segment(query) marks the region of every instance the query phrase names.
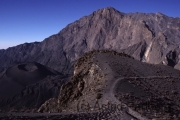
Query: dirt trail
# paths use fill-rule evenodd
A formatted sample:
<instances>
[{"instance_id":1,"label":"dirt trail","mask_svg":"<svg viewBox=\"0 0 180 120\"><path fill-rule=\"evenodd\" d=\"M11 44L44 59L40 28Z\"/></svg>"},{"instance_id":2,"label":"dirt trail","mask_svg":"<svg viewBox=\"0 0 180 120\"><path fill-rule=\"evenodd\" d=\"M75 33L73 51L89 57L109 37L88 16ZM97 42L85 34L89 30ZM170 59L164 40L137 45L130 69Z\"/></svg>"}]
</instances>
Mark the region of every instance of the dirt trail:
<instances>
[{"instance_id":1,"label":"dirt trail","mask_svg":"<svg viewBox=\"0 0 180 120\"><path fill-rule=\"evenodd\" d=\"M117 79L109 80L109 82L108 82L106 87L104 91L102 102L105 103L107 99L110 103L112 103L118 105L122 104L120 105L124 106L124 107L126 111L124 112L128 112L125 114L128 114L140 120L150 120L144 116L143 116L137 112L133 110L126 105L120 102L115 96L115 88L118 82L124 79L136 79L140 78L142 79L157 78L166 78L170 76L149 76L147 77L122 77ZM117 111L121 113L124 111Z\"/></svg>"}]
</instances>

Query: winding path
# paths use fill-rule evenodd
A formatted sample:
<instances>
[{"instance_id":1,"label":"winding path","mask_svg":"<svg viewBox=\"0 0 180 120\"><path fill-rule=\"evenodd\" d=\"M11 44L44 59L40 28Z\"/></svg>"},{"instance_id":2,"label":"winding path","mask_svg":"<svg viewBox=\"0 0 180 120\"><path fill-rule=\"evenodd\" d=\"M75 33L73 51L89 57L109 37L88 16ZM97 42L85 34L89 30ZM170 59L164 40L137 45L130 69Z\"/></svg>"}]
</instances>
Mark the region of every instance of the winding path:
<instances>
[{"instance_id":1,"label":"winding path","mask_svg":"<svg viewBox=\"0 0 180 120\"><path fill-rule=\"evenodd\" d=\"M118 82L124 79L136 79L138 78L145 79L149 78L147 79L154 78L167 78L170 76L150 76L146 77L123 77L113 80L109 81L107 86L105 90L104 91L105 94L103 95L104 97L102 98L107 99L114 104L118 105L119 104L123 105L126 110L126 112L125 110L126 114L128 114L140 120L151 120L149 119L144 116L143 116L137 112L128 107L127 105L122 103L116 98L114 94L116 92L114 91L116 86ZM118 111L122 113L124 111ZM172 77L175 78L177 77Z\"/></svg>"}]
</instances>

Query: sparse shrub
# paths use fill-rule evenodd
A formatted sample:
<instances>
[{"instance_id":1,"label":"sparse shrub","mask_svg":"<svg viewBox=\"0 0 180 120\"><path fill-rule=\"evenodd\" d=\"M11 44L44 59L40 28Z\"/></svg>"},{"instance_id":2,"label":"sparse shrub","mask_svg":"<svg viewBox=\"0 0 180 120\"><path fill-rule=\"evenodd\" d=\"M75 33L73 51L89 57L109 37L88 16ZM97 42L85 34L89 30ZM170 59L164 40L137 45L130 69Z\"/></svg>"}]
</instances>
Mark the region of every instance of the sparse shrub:
<instances>
[{"instance_id":1,"label":"sparse shrub","mask_svg":"<svg viewBox=\"0 0 180 120\"><path fill-rule=\"evenodd\" d=\"M98 93L96 97L96 99L98 99L102 98L102 94L100 93Z\"/></svg>"}]
</instances>

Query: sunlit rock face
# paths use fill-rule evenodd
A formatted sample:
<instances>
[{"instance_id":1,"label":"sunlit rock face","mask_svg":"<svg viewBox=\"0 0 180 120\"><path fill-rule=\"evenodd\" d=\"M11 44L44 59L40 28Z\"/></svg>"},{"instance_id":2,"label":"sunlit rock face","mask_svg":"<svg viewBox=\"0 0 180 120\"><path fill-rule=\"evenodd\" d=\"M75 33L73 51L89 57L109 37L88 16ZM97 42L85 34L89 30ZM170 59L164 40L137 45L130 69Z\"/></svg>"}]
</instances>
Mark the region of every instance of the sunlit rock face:
<instances>
[{"instance_id":1,"label":"sunlit rock face","mask_svg":"<svg viewBox=\"0 0 180 120\"><path fill-rule=\"evenodd\" d=\"M73 73L73 66L76 60L82 55L86 52L96 49L107 49L119 51L123 51L128 54L132 56L136 59L141 61L156 64L163 64L171 66L180 69L179 55L180 51L179 47L180 43L180 18L175 18L169 17L161 13L151 13L147 14L143 13L123 13L113 8L109 7L107 8L100 9L87 16L85 16L74 22L69 24L62 30L58 33L51 36L47 38L41 42L29 43L22 44L15 47L12 47L5 50L0 50L0 72L6 69L12 65L21 62L37 62L50 67L60 72L65 73Z\"/></svg>"}]
</instances>

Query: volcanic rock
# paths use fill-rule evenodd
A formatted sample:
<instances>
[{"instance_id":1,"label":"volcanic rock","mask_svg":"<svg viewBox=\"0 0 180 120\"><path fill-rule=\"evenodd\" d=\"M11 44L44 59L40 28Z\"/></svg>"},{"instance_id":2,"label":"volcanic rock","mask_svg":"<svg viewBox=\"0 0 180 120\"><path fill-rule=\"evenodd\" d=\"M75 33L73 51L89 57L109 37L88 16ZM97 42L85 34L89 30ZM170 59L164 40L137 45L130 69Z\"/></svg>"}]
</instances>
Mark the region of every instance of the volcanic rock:
<instances>
[{"instance_id":1,"label":"volcanic rock","mask_svg":"<svg viewBox=\"0 0 180 120\"><path fill-rule=\"evenodd\" d=\"M85 16L74 22L69 24L63 29L58 33L51 36L43 40L42 42L26 43L13 47L9 48L5 50L0 50L0 72L2 72L11 66L16 64L19 62L37 62L52 68L60 72L65 74L73 72L73 67L75 62L80 56L89 51L93 50L110 49L110 50L123 51L127 54L132 56L136 59L145 62L155 64L162 64L171 66L177 69L180 69L179 55L180 51L179 47L180 43L180 18L175 18L169 17L161 13L147 13L149 14L141 13L125 13L121 12L111 7L100 9L87 16Z\"/></svg>"}]
</instances>

